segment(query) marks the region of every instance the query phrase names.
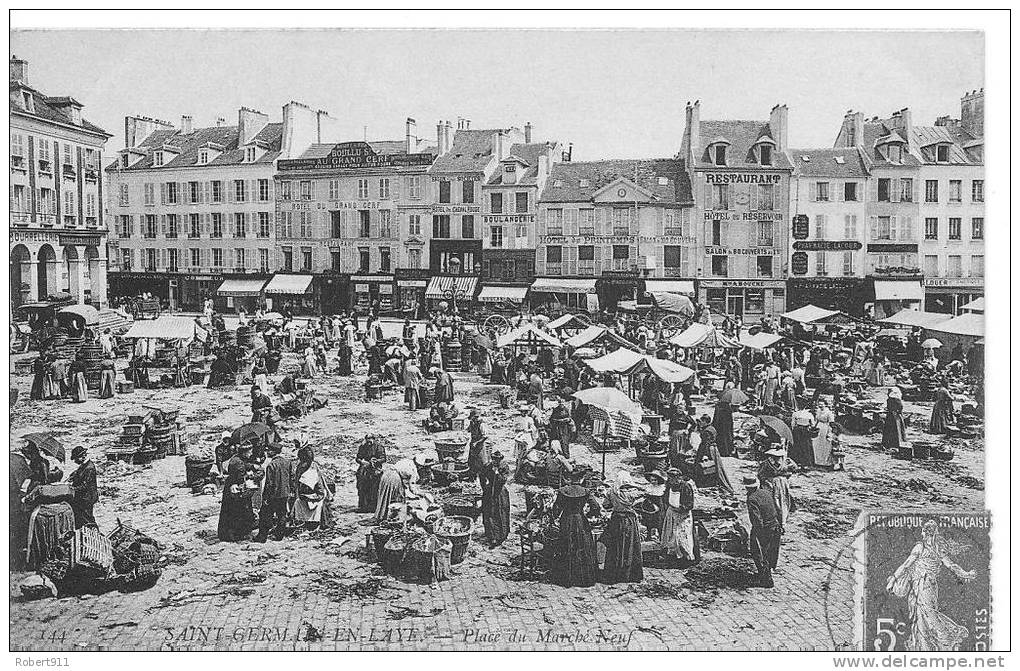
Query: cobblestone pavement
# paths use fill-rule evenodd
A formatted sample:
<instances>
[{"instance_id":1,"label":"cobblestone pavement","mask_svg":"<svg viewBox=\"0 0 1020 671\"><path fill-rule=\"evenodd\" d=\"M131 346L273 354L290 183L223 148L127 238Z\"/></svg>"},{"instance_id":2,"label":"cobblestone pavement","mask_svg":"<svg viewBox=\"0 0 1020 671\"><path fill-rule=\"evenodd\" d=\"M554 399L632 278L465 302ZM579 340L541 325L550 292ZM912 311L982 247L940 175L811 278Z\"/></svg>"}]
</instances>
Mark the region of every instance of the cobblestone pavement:
<instances>
[{"instance_id":1,"label":"cobblestone pavement","mask_svg":"<svg viewBox=\"0 0 1020 671\"><path fill-rule=\"evenodd\" d=\"M363 374L347 380L320 378L316 386L331 398L328 406L286 426L286 437L307 432L320 458L337 473L337 527L333 534L303 534L278 542L229 544L215 540L219 495L193 495L184 485L184 458L176 455L142 468L105 464L99 451L117 435L128 413L146 404L178 406L193 439L213 436L248 420L248 389L147 391L84 403L19 401L12 420L12 436L39 429L61 432L69 445L84 443L95 449L100 472L99 526L110 531L119 517L155 537L166 545L170 561L157 585L145 592L104 594L26 602L14 597L21 574L11 574L11 648L17 650L484 650L834 649L852 642L853 577L848 534L861 507L980 508L983 504L983 441L958 444L955 462L926 467L873 450L875 436L852 439L845 472L811 471L791 478L799 506L786 529L775 590L747 588L745 579L754 570L750 560L707 551L699 565L685 571L647 566L645 583L565 589L521 576L515 565L520 549L516 532L494 552L484 548L479 524L465 561L454 568L454 578L431 588L385 576L365 555L366 516L352 511L356 498L352 465L356 441L370 432L388 436L397 447L390 460L415 453L426 440L415 416L403 409L397 392L371 404L362 399ZM486 410L505 453L512 453L509 410L499 410L494 388L483 384L476 374L455 374L458 402ZM633 455L619 453L608 457L608 468L632 467ZM755 467L751 461L729 459L736 481ZM523 494L515 484L511 493L514 519L523 516ZM572 452L598 467L600 457L577 445ZM30 378L11 378L27 399ZM352 539L341 545L330 542L335 534ZM927 415L928 409L910 405L909 410Z\"/></svg>"}]
</instances>

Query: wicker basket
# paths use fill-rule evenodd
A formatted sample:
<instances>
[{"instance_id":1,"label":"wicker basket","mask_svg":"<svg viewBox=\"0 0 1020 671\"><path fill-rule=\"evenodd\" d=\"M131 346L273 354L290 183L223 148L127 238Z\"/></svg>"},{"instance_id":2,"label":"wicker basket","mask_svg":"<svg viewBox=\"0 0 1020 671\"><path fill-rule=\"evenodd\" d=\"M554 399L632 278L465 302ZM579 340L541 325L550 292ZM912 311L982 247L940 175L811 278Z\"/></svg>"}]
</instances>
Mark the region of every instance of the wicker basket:
<instances>
[{"instance_id":1,"label":"wicker basket","mask_svg":"<svg viewBox=\"0 0 1020 671\"><path fill-rule=\"evenodd\" d=\"M461 563L464 558L470 541L471 531L474 523L471 518L463 516L447 516L437 526L435 535L439 538L448 541L452 544L451 557L450 561L452 565Z\"/></svg>"}]
</instances>

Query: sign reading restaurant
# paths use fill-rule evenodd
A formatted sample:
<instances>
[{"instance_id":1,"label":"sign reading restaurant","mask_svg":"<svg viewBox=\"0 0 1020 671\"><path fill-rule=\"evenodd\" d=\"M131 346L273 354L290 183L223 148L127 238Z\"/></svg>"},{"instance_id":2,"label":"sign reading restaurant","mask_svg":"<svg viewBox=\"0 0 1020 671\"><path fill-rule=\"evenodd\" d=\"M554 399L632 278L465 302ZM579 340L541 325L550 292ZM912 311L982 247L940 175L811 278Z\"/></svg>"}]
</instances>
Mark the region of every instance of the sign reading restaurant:
<instances>
[{"instance_id":1,"label":"sign reading restaurant","mask_svg":"<svg viewBox=\"0 0 1020 671\"><path fill-rule=\"evenodd\" d=\"M781 174L740 173L705 173L706 182L710 184L744 183L767 184L772 184L779 183L781 178Z\"/></svg>"},{"instance_id":2,"label":"sign reading restaurant","mask_svg":"<svg viewBox=\"0 0 1020 671\"><path fill-rule=\"evenodd\" d=\"M414 167L429 167L435 159L434 155L428 153L416 154L377 154L368 142L356 141L336 144L327 155L321 157L300 159L282 159L277 162L279 171L373 168Z\"/></svg>"}]
</instances>

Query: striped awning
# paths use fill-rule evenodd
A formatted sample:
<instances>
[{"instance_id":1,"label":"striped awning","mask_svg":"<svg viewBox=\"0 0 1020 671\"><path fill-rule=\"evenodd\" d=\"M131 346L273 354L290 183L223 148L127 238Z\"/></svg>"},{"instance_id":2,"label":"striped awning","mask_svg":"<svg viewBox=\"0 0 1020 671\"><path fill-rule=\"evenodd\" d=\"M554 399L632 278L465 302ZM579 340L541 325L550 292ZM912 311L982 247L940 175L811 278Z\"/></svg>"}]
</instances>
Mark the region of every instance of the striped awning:
<instances>
[{"instance_id":1,"label":"striped awning","mask_svg":"<svg viewBox=\"0 0 1020 671\"><path fill-rule=\"evenodd\" d=\"M425 299L445 299L449 297L448 291L455 291L457 300L473 300L478 281L478 277L468 276L439 276L431 278L426 290Z\"/></svg>"},{"instance_id":2,"label":"striped awning","mask_svg":"<svg viewBox=\"0 0 1020 671\"><path fill-rule=\"evenodd\" d=\"M505 300L519 303L524 301L528 288L524 287L498 286L483 286L477 300L484 302L501 302Z\"/></svg>"},{"instance_id":3,"label":"striped awning","mask_svg":"<svg viewBox=\"0 0 1020 671\"><path fill-rule=\"evenodd\" d=\"M258 297L266 283L265 279L246 279L236 278L234 279L227 279L222 282L216 291L219 296L252 297Z\"/></svg>"},{"instance_id":4,"label":"striped awning","mask_svg":"<svg viewBox=\"0 0 1020 671\"><path fill-rule=\"evenodd\" d=\"M310 275L278 274L273 276L264 289L266 294L280 294L299 295L309 293L313 277Z\"/></svg>"}]
</instances>

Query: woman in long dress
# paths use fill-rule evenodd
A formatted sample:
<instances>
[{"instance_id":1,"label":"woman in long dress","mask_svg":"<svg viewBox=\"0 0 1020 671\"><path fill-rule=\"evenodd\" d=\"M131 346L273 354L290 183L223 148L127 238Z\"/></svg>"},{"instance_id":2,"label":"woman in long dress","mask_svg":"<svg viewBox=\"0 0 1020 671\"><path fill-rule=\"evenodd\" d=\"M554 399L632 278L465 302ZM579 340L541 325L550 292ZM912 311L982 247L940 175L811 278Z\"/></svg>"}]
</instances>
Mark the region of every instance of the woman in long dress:
<instances>
[{"instance_id":1,"label":"woman in long dress","mask_svg":"<svg viewBox=\"0 0 1020 671\"><path fill-rule=\"evenodd\" d=\"M346 339L340 339L339 342L337 360L338 358L338 375L345 377L352 375L352 361L353 351L348 344Z\"/></svg>"},{"instance_id":2,"label":"woman in long dress","mask_svg":"<svg viewBox=\"0 0 1020 671\"><path fill-rule=\"evenodd\" d=\"M720 455L726 457L733 456L734 448L733 421L733 411L732 406L728 400L719 400L715 406L713 421L713 425L716 430L716 442Z\"/></svg>"},{"instance_id":3,"label":"woman in long dress","mask_svg":"<svg viewBox=\"0 0 1020 671\"><path fill-rule=\"evenodd\" d=\"M88 401L88 392L85 377L85 362L80 360L76 360L70 364L71 382L71 395L73 402L82 403Z\"/></svg>"},{"instance_id":4,"label":"woman in long dress","mask_svg":"<svg viewBox=\"0 0 1020 671\"><path fill-rule=\"evenodd\" d=\"M380 488L379 484L381 479L386 458L385 448L381 442L373 438L366 438L359 447L356 459L358 466L356 477L358 496L358 512L374 512L376 508Z\"/></svg>"},{"instance_id":5,"label":"woman in long dress","mask_svg":"<svg viewBox=\"0 0 1020 671\"><path fill-rule=\"evenodd\" d=\"M610 519L600 540L606 549L606 554L602 580L603 584L614 584L622 582L640 582L643 578L640 529L635 504L640 491L626 471L620 471L615 482L611 486L606 504L612 511Z\"/></svg>"},{"instance_id":6,"label":"woman in long dress","mask_svg":"<svg viewBox=\"0 0 1020 671\"><path fill-rule=\"evenodd\" d=\"M558 489L552 512L553 518L558 521L559 537L556 546L556 557L552 572L552 579L556 584L566 587L590 587L595 584L598 564L595 544L586 513L599 511L599 506L588 489L582 486L583 474L575 471L571 473L569 484Z\"/></svg>"},{"instance_id":7,"label":"woman in long dress","mask_svg":"<svg viewBox=\"0 0 1020 671\"><path fill-rule=\"evenodd\" d=\"M696 562L699 558L693 516L696 489L693 483L681 469L671 468L667 474L667 486L663 499L665 508L660 536L662 546L679 561L689 564Z\"/></svg>"},{"instance_id":8,"label":"woman in long dress","mask_svg":"<svg viewBox=\"0 0 1020 671\"><path fill-rule=\"evenodd\" d=\"M333 523L331 505L332 496L321 465L315 460L313 450L306 446L298 450L298 462L295 470L296 498L293 508L293 515L296 522L304 524L306 528L331 528Z\"/></svg>"},{"instance_id":9,"label":"woman in long dress","mask_svg":"<svg viewBox=\"0 0 1020 671\"><path fill-rule=\"evenodd\" d=\"M789 458L799 466L804 467L811 466L814 462L813 445L815 420L810 411L802 410L792 414L792 429L793 439L789 454Z\"/></svg>"},{"instance_id":10,"label":"woman in long dress","mask_svg":"<svg viewBox=\"0 0 1020 671\"><path fill-rule=\"evenodd\" d=\"M379 484L376 507L375 520L376 524L381 524L389 519L389 507L395 503L402 503L406 500L407 490L411 481L417 477L416 469L410 460L403 460L411 463L411 469L398 469L397 464L388 464L384 465Z\"/></svg>"},{"instance_id":11,"label":"woman in long dress","mask_svg":"<svg viewBox=\"0 0 1020 671\"><path fill-rule=\"evenodd\" d=\"M45 354L37 358L32 364L33 376L33 381L30 392L30 399L35 400L42 400L45 398L44 393L45 380L48 367Z\"/></svg>"},{"instance_id":12,"label":"woman in long dress","mask_svg":"<svg viewBox=\"0 0 1020 671\"><path fill-rule=\"evenodd\" d=\"M900 442L905 440L905 428L902 416L903 408L902 393L898 387L894 387L889 392L886 405L886 414L883 429L882 448L889 450L899 450Z\"/></svg>"},{"instance_id":13,"label":"woman in long dress","mask_svg":"<svg viewBox=\"0 0 1020 671\"><path fill-rule=\"evenodd\" d=\"M964 570L951 557L967 548L942 537L934 520L923 524L921 541L914 546L907 558L888 579L886 586L887 591L908 601L910 631L905 647L910 651L956 651L970 633L966 627L956 623L947 615L939 610L939 575L943 567L948 568L961 582L971 582L975 577L977 572Z\"/></svg>"},{"instance_id":14,"label":"woman in long dress","mask_svg":"<svg viewBox=\"0 0 1020 671\"><path fill-rule=\"evenodd\" d=\"M311 347L305 349L302 367L302 376L306 378L313 378L317 376L318 366L315 354Z\"/></svg>"},{"instance_id":15,"label":"woman in long dress","mask_svg":"<svg viewBox=\"0 0 1020 671\"><path fill-rule=\"evenodd\" d=\"M942 383L935 397L935 404L933 408L928 429L928 432L934 434L945 434L949 426L953 424L955 410L952 396L944 383Z\"/></svg>"},{"instance_id":16,"label":"woman in long dress","mask_svg":"<svg viewBox=\"0 0 1020 671\"><path fill-rule=\"evenodd\" d=\"M217 533L219 540L234 541L247 539L255 525L255 518L251 500L251 490L246 484L249 467L246 459L251 457L251 444L242 443L239 447L239 453L231 458L227 465L227 476L224 482Z\"/></svg>"},{"instance_id":17,"label":"woman in long dress","mask_svg":"<svg viewBox=\"0 0 1020 671\"><path fill-rule=\"evenodd\" d=\"M792 470L786 450L775 447L765 452L766 459L761 463L758 473L759 479L762 485L772 490L777 510L779 514L781 524L785 525L788 518L794 507L794 503L789 484L789 477Z\"/></svg>"},{"instance_id":18,"label":"woman in long dress","mask_svg":"<svg viewBox=\"0 0 1020 671\"><path fill-rule=\"evenodd\" d=\"M509 535L510 529L510 498L507 486L510 476L510 467L498 449L490 455L491 463L485 467L488 471L482 498L482 518L486 538L491 548L501 545Z\"/></svg>"},{"instance_id":19,"label":"woman in long dress","mask_svg":"<svg viewBox=\"0 0 1020 671\"><path fill-rule=\"evenodd\" d=\"M825 401L819 401L815 414L815 425L817 429L817 435L812 439L813 460L814 466L832 467L834 462L832 456L832 446L830 438L830 426L835 417Z\"/></svg>"},{"instance_id":20,"label":"woman in long dress","mask_svg":"<svg viewBox=\"0 0 1020 671\"><path fill-rule=\"evenodd\" d=\"M100 383L98 396L102 399L110 398L114 396L115 388L115 363L112 358L108 357L103 360L101 366Z\"/></svg>"}]
</instances>

